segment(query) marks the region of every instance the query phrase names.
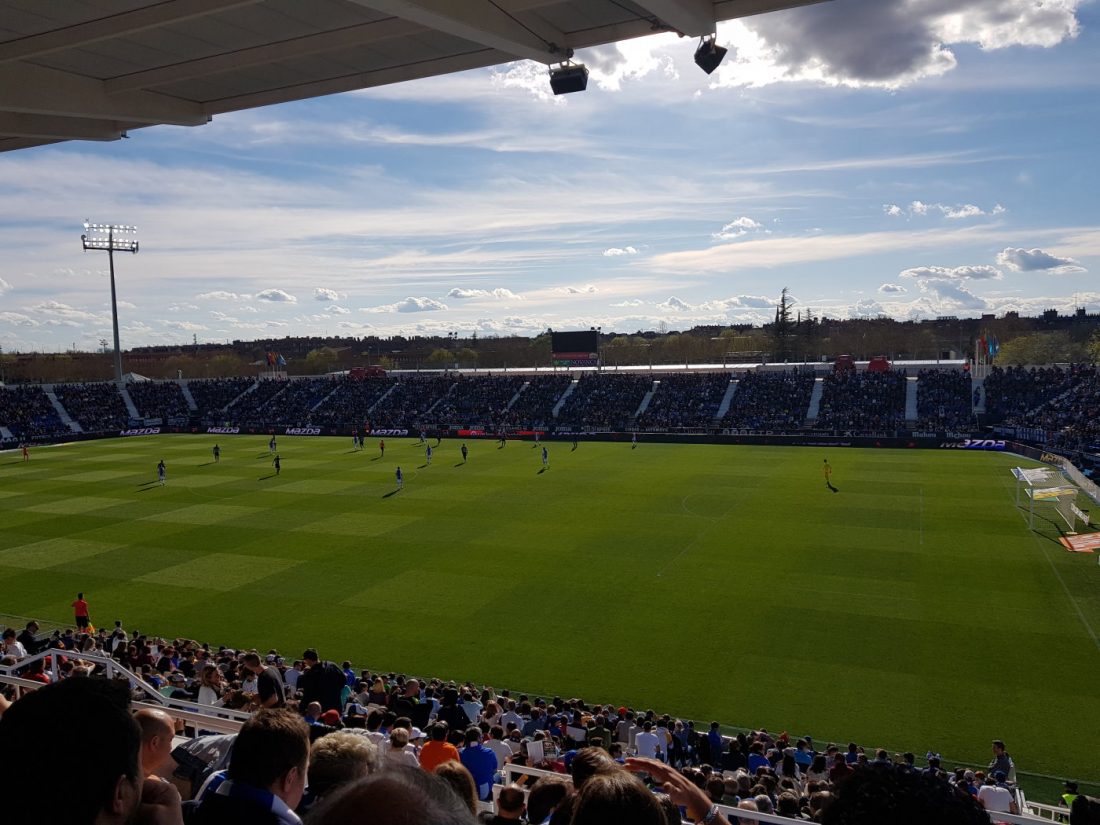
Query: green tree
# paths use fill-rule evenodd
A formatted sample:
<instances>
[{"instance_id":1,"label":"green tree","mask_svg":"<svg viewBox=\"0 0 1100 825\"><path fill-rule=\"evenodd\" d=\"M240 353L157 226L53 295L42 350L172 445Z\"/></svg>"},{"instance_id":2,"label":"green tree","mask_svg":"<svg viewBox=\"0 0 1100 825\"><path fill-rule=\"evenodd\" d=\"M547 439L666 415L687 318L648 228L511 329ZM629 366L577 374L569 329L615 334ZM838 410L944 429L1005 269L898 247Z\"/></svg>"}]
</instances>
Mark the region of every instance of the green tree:
<instances>
[{"instance_id":1,"label":"green tree","mask_svg":"<svg viewBox=\"0 0 1100 825\"><path fill-rule=\"evenodd\" d=\"M305 363L308 374L320 375L331 371L336 362L338 357L336 352L329 347L322 347L311 350L306 356Z\"/></svg>"},{"instance_id":2,"label":"green tree","mask_svg":"<svg viewBox=\"0 0 1100 825\"><path fill-rule=\"evenodd\" d=\"M775 320L771 327L771 334L774 360L779 361L789 360L792 354L794 342L795 327L792 317L793 302L789 295L788 287L783 287L779 303L776 308Z\"/></svg>"},{"instance_id":3,"label":"green tree","mask_svg":"<svg viewBox=\"0 0 1100 825\"><path fill-rule=\"evenodd\" d=\"M1075 342L1067 332L1039 332L1017 337L1001 345L996 361L1003 365L1035 365L1056 363L1079 362L1088 359L1088 348L1085 342Z\"/></svg>"}]
</instances>

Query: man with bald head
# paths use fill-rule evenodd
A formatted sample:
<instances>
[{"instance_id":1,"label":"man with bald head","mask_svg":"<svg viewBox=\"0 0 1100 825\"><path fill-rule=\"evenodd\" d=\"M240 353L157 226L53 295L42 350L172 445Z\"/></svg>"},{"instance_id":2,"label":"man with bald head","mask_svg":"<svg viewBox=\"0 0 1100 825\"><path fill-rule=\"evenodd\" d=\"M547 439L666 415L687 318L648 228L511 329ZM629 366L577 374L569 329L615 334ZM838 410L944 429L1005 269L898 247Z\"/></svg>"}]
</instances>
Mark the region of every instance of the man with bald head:
<instances>
[{"instance_id":1,"label":"man with bald head","mask_svg":"<svg viewBox=\"0 0 1100 825\"><path fill-rule=\"evenodd\" d=\"M173 719L161 709L143 708L135 713L134 717L141 730L140 760L142 775L147 778L157 776L161 768L165 768L164 773L170 775L172 770L168 769L170 755L173 749L173 740L175 728Z\"/></svg>"}]
</instances>

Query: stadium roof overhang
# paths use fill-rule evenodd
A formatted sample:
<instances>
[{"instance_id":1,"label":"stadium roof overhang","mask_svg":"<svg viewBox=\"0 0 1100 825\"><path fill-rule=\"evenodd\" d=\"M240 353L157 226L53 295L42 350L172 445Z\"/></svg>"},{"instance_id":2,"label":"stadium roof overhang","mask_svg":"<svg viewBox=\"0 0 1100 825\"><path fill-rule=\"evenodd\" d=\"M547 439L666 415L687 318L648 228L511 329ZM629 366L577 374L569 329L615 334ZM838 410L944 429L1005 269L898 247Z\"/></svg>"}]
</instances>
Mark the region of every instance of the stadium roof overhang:
<instances>
[{"instance_id":1,"label":"stadium roof overhang","mask_svg":"<svg viewBox=\"0 0 1100 825\"><path fill-rule=\"evenodd\" d=\"M715 22L820 2L815 0L308 0L9 0L0 0L0 152L71 140L115 141L133 129L156 124L202 125L218 114L528 59L550 65L562 62L572 51L668 30L692 37L713 33Z\"/></svg>"}]
</instances>

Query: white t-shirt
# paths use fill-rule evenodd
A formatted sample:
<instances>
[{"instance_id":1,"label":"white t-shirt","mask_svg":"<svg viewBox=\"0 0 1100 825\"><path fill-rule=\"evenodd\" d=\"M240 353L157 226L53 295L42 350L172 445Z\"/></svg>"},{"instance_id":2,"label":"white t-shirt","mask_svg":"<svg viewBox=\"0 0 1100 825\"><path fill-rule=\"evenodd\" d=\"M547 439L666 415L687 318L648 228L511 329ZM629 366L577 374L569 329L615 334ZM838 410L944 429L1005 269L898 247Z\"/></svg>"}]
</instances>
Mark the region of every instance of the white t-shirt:
<instances>
[{"instance_id":1,"label":"white t-shirt","mask_svg":"<svg viewBox=\"0 0 1100 825\"><path fill-rule=\"evenodd\" d=\"M513 755L512 749L504 740L489 739L485 744L489 749L493 751L497 759L497 768L502 769L507 758Z\"/></svg>"},{"instance_id":2,"label":"white t-shirt","mask_svg":"<svg viewBox=\"0 0 1100 825\"><path fill-rule=\"evenodd\" d=\"M645 732L644 730L635 736L635 743L639 756L651 758L656 758L658 752L663 751L662 744L663 746L662 738L652 732Z\"/></svg>"},{"instance_id":3,"label":"white t-shirt","mask_svg":"<svg viewBox=\"0 0 1100 825\"><path fill-rule=\"evenodd\" d=\"M979 801L983 804L987 811L1004 812L1011 812L1011 807L1013 800L1012 793L1006 788L993 785L984 785L979 789L978 796Z\"/></svg>"}]
</instances>

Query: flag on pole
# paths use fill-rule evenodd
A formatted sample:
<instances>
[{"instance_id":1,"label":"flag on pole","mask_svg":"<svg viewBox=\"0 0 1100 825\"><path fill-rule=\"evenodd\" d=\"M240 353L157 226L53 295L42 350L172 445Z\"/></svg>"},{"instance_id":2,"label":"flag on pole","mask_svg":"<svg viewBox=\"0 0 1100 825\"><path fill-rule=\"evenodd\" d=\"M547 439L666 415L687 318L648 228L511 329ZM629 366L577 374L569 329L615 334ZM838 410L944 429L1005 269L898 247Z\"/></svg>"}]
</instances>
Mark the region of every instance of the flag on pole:
<instances>
[{"instance_id":1,"label":"flag on pole","mask_svg":"<svg viewBox=\"0 0 1100 825\"><path fill-rule=\"evenodd\" d=\"M278 366L286 366L286 361L282 355L277 353L276 356L276 362Z\"/></svg>"}]
</instances>

